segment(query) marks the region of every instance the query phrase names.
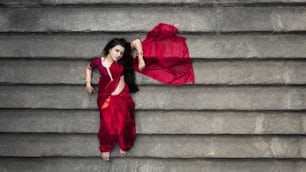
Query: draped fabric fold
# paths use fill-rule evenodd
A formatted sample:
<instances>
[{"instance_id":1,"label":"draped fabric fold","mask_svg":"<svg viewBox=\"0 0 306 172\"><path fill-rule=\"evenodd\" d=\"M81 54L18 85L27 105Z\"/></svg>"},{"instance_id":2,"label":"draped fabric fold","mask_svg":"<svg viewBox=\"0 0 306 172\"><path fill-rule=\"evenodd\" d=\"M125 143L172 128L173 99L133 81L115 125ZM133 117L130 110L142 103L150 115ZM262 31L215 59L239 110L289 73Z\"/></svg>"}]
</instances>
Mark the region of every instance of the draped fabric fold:
<instances>
[{"instance_id":1,"label":"draped fabric fold","mask_svg":"<svg viewBox=\"0 0 306 172\"><path fill-rule=\"evenodd\" d=\"M146 62L146 67L143 71L139 71L137 66L138 64L138 57L134 58L134 67L136 71L161 82L171 85L182 85L188 83L194 83L194 73L191 60L189 54L188 48L186 42L186 38L181 36L177 36L178 29L174 26L169 24L161 23L156 26L148 33L146 37L142 42L145 64Z\"/></svg>"},{"instance_id":2,"label":"draped fabric fold","mask_svg":"<svg viewBox=\"0 0 306 172\"><path fill-rule=\"evenodd\" d=\"M100 57L98 58L94 58L90 63L90 67L93 69L98 69L100 74L98 95L97 102L100 112L100 126L98 136L100 144L100 152L110 152L113 148L117 141L118 142L120 149L124 151L128 151L133 146L136 135L135 119L134 114L135 104L130 95L128 86L126 85L119 95L111 95L112 92L117 88L124 69L122 65L113 61L109 69L110 74L108 73L108 69L102 65L102 58Z\"/></svg>"}]
</instances>

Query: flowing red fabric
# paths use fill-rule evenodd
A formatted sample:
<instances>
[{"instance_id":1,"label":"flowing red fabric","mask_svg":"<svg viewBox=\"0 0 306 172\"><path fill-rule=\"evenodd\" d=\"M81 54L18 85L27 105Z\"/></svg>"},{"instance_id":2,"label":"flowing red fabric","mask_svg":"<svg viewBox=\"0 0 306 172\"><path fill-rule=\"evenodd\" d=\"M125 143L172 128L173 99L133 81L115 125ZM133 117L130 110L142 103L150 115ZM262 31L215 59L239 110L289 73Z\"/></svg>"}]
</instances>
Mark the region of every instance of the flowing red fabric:
<instances>
[{"instance_id":1,"label":"flowing red fabric","mask_svg":"<svg viewBox=\"0 0 306 172\"><path fill-rule=\"evenodd\" d=\"M134 114L135 105L130 95L128 86L126 84L124 90L118 95L110 95L110 101L107 107L102 109L100 107L100 126L98 136L100 143L100 148L99 146L101 152L109 152L113 149L114 145L118 142L120 149L124 151L129 151L133 146L136 135L135 119Z\"/></svg>"},{"instance_id":2,"label":"flowing red fabric","mask_svg":"<svg viewBox=\"0 0 306 172\"><path fill-rule=\"evenodd\" d=\"M154 79L167 84L172 85L180 85L188 83L194 83L194 73L191 60L189 54L188 48L186 42L186 38L177 35L178 29L174 26L165 23L161 23L156 26L147 34L146 38L142 42L144 58L146 65L145 69L142 71L138 71L138 58L136 57L134 61L134 66L135 70Z\"/></svg>"},{"instance_id":3,"label":"flowing red fabric","mask_svg":"<svg viewBox=\"0 0 306 172\"><path fill-rule=\"evenodd\" d=\"M113 62L110 67L110 72L112 76L113 80L111 80L106 68L102 64L101 58L96 58L91 61L90 66L93 69L98 68L100 75L98 97L97 101L98 107L100 111L100 126L98 136L100 143L100 148L99 146L101 152L109 152L113 149L114 145L118 142L120 149L124 151L128 151L133 145L136 135L136 129L135 124L134 113L135 105L130 95L128 86L126 85L122 92L117 95L110 95L115 89L118 85L120 78L123 74L123 67L121 64Z\"/></svg>"}]
</instances>

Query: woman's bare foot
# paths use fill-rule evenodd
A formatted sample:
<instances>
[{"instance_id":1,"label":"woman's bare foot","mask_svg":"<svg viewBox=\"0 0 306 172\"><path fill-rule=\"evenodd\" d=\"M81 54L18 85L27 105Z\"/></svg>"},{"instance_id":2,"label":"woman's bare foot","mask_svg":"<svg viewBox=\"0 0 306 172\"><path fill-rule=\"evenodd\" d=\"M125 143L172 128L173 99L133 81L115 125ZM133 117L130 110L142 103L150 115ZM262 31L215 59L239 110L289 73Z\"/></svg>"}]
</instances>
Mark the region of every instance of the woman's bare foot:
<instances>
[{"instance_id":1,"label":"woman's bare foot","mask_svg":"<svg viewBox=\"0 0 306 172\"><path fill-rule=\"evenodd\" d=\"M126 156L128 152L124 151L120 149L120 157L125 157Z\"/></svg>"},{"instance_id":2,"label":"woman's bare foot","mask_svg":"<svg viewBox=\"0 0 306 172\"><path fill-rule=\"evenodd\" d=\"M101 156L103 160L108 161L109 161L110 157L110 152L102 152Z\"/></svg>"}]
</instances>

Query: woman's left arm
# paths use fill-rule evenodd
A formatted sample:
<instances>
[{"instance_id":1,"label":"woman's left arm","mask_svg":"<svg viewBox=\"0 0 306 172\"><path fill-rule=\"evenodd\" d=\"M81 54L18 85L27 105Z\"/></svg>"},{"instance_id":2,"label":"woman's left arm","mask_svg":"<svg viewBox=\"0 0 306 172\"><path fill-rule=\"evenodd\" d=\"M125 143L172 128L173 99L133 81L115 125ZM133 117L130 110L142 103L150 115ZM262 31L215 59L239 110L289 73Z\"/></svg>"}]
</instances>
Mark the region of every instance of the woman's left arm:
<instances>
[{"instance_id":1,"label":"woman's left arm","mask_svg":"<svg viewBox=\"0 0 306 172\"><path fill-rule=\"evenodd\" d=\"M143 58L143 51L142 44L140 40L141 39L136 39L132 41L131 44L131 48L133 49L135 48L137 52L138 62L138 67L141 72L145 67L145 62Z\"/></svg>"}]
</instances>

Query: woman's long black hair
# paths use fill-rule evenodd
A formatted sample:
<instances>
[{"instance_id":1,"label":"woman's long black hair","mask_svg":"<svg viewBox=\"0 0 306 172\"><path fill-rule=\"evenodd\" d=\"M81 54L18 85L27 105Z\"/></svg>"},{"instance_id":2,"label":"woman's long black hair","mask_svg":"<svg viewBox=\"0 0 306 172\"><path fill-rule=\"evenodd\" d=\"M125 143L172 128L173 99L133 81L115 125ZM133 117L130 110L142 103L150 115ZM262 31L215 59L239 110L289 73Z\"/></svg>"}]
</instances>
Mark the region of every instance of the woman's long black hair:
<instances>
[{"instance_id":1,"label":"woman's long black hair","mask_svg":"<svg viewBox=\"0 0 306 172\"><path fill-rule=\"evenodd\" d=\"M114 39L110 40L104 48L103 51L104 56L106 56L109 52L110 49L117 45L120 45L125 48L124 54L120 60L118 60L118 63L122 64L124 68L124 77L125 81L128 85L129 89L130 92L134 93L138 91L139 91L137 84L136 86L136 81L135 72L133 66L133 58L131 54L131 50L130 43L128 42L123 38L112 38Z\"/></svg>"}]
</instances>

